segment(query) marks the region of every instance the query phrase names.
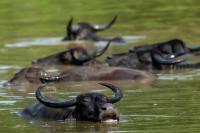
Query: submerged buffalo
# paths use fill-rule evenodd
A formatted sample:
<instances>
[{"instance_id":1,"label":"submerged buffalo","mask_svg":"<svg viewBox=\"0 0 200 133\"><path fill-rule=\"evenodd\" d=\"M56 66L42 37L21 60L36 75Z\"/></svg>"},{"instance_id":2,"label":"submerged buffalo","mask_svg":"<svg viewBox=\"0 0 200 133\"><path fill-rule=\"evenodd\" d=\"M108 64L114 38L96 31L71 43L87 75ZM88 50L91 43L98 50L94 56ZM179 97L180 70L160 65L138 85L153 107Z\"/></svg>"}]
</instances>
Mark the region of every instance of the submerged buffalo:
<instances>
[{"instance_id":1,"label":"submerged buffalo","mask_svg":"<svg viewBox=\"0 0 200 133\"><path fill-rule=\"evenodd\" d=\"M46 73L43 73L43 74L40 78L41 81L45 83L48 82L55 82L74 81L81 81L88 80L92 81L113 80L129 80L134 81L138 83L150 83L154 81L155 80L155 76L152 73L138 70L131 69L123 67L111 67L103 66L105 67L99 66L84 66L80 67L77 67L68 69L58 75L54 76L50 74Z\"/></svg>"},{"instance_id":2,"label":"submerged buffalo","mask_svg":"<svg viewBox=\"0 0 200 133\"><path fill-rule=\"evenodd\" d=\"M13 78L4 84L4 86L11 86L9 87L16 86L29 85L30 83L35 84L40 84L46 82L56 82L77 81L86 81L90 80L94 81L103 80L129 80L134 81L138 83L150 83L154 81L155 80L155 76L151 73L138 70L129 69L129 68L118 67L98 66L85 66L77 67L79 66L76 67L68 68L64 70L58 74L54 75L47 73L44 69L37 67L31 67L25 68L16 73Z\"/></svg>"},{"instance_id":3,"label":"submerged buffalo","mask_svg":"<svg viewBox=\"0 0 200 133\"><path fill-rule=\"evenodd\" d=\"M107 50L111 42L112 41L108 41L107 45L101 50L100 51L88 52L85 48L81 47L78 47L72 48L68 50L63 51L49 56L32 61L33 66L34 65L45 66L51 66L68 65L83 65L85 63L89 63L87 62L91 61L100 56Z\"/></svg>"},{"instance_id":4,"label":"submerged buffalo","mask_svg":"<svg viewBox=\"0 0 200 133\"><path fill-rule=\"evenodd\" d=\"M116 16L111 19L111 20L104 24L103 25L91 24L85 22L81 22L73 24L73 18L70 19L67 25L66 30L66 35L63 39L63 41L72 40L83 40L96 41L94 42L101 41L107 41L111 39L107 38L103 38L96 35L96 32L103 31L111 27L115 22L117 18L117 16ZM116 38L112 38L113 42L122 43L126 42L120 37L114 37Z\"/></svg>"},{"instance_id":5,"label":"submerged buffalo","mask_svg":"<svg viewBox=\"0 0 200 133\"><path fill-rule=\"evenodd\" d=\"M24 68L22 69L18 72L9 80L5 83L4 82L3 86L8 87L24 86L31 84L31 83L36 84L41 84L40 78L42 73L46 72L44 70L44 69L37 67L26 67L28 68Z\"/></svg>"},{"instance_id":6,"label":"submerged buffalo","mask_svg":"<svg viewBox=\"0 0 200 133\"><path fill-rule=\"evenodd\" d=\"M114 108L113 103L120 101L123 96L121 90L117 87L111 84L107 83L99 83L102 85L109 88L114 92L114 96L112 97L108 97L102 94L98 93L90 93L82 94L73 99L60 101L51 99L46 97L41 94L41 90L46 86L44 85L41 86L37 89L36 93L36 97L39 102L25 109L21 112L20 111L21 116L26 117L24 118L38 119L42 119L63 120L71 120L71 119L79 121L83 121L102 122L111 121L118 122L119 120L119 116L117 110Z\"/></svg>"},{"instance_id":7,"label":"submerged buffalo","mask_svg":"<svg viewBox=\"0 0 200 133\"><path fill-rule=\"evenodd\" d=\"M127 67L135 69L154 70L159 70L175 68L195 68L195 67L199 68L200 64L196 63L192 64L187 62L185 56L187 54L192 54L200 51L200 47L195 48L191 48L187 47L183 41L177 39L173 39L173 40L168 41L151 45L145 45L132 48L128 53L113 54L113 55L106 57L108 58L104 61L106 62L111 66L120 66Z\"/></svg>"}]
</instances>

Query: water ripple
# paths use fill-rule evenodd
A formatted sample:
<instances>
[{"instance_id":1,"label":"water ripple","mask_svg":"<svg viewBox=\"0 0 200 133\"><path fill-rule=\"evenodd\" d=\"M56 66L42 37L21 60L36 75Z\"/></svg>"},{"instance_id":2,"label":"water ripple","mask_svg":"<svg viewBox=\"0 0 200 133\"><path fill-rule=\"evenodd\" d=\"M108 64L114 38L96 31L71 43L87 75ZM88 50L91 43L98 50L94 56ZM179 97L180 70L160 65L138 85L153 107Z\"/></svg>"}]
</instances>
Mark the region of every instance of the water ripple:
<instances>
[{"instance_id":1,"label":"water ripple","mask_svg":"<svg viewBox=\"0 0 200 133\"><path fill-rule=\"evenodd\" d=\"M17 65L0 65L0 70L4 70L13 69L20 69L21 67Z\"/></svg>"},{"instance_id":2,"label":"water ripple","mask_svg":"<svg viewBox=\"0 0 200 133\"><path fill-rule=\"evenodd\" d=\"M67 44L66 43L66 42L61 41L63 37L54 37L50 38L43 38L27 39L22 39L14 43L11 43L5 44L5 47L12 48L18 47L22 47L39 46L48 46L55 45L63 43ZM129 35L121 37L124 39L126 43L135 42L145 38L145 36L138 36ZM107 41L100 41L94 44L97 46L105 46L107 43ZM120 43L112 43L116 45L122 44Z\"/></svg>"},{"instance_id":3,"label":"water ripple","mask_svg":"<svg viewBox=\"0 0 200 133\"><path fill-rule=\"evenodd\" d=\"M162 115L151 115L153 114L147 115L149 114L145 115L131 114L133 115L122 115L120 116L127 117L152 117L159 118L163 118L176 117L176 116Z\"/></svg>"},{"instance_id":4,"label":"water ripple","mask_svg":"<svg viewBox=\"0 0 200 133\"><path fill-rule=\"evenodd\" d=\"M199 69L196 69L192 70L187 70L183 72L166 73L161 73L155 74L158 76L157 79L162 80L193 80L195 77L200 76L200 71Z\"/></svg>"},{"instance_id":5,"label":"water ripple","mask_svg":"<svg viewBox=\"0 0 200 133\"><path fill-rule=\"evenodd\" d=\"M0 80L0 88L3 88L3 84L7 82L7 80Z\"/></svg>"},{"instance_id":6,"label":"water ripple","mask_svg":"<svg viewBox=\"0 0 200 133\"><path fill-rule=\"evenodd\" d=\"M55 45L61 42L62 37L55 37L53 38L41 38L29 39L25 39L19 40L19 41L15 43L11 43L5 44L5 47L11 48L18 47L27 47L32 46L45 45L49 45L47 46L51 45Z\"/></svg>"},{"instance_id":7,"label":"water ripple","mask_svg":"<svg viewBox=\"0 0 200 133\"><path fill-rule=\"evenodd\" d=\"M6 100L2 100L4 101L0 101L0 105L14 105L12 104L16 103L16 101Z\"/></svg>"}]
</instances>

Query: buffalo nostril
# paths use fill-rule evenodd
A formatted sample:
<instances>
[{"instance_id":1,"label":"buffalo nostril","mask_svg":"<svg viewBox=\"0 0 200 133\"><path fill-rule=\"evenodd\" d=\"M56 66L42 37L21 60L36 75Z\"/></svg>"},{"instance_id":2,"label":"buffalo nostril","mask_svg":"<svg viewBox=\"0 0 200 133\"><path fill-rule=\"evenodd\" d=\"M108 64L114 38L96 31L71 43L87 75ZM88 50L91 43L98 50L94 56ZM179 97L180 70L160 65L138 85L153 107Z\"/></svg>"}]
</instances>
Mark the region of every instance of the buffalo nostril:
<instances>
[{"instance_id":1,"label":"buffalo nostril","mask_svg":"<svg viewBox=\"0 0 200 133\"><path fill-rule=\"evenodd\" d=\"M105 107L100 108L105 111L106 110L108 109Z\"/></svg>"}]
</instances>

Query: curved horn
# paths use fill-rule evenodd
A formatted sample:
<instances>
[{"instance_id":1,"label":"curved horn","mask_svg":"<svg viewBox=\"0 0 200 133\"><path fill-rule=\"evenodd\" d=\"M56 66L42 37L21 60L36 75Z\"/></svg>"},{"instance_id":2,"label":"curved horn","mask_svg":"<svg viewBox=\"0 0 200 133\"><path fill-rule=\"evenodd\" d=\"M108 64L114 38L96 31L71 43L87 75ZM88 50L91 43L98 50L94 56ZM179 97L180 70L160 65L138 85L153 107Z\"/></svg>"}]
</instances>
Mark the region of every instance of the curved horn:
<instances>
[{"instance_id":1,"label":"curved horn","mask_svg":"<svg viewBox=\"0 0 200 133\"><path fill-rule=\"evenodd\" d=\"M94 58L98 57L105 53L108 48L110 45L112 41L113 40L109 40L106 46L101 50L97 52L94 56Z\"/></svg>"},{"instance_id":2,"label":"curved horn","mask_svg":"<svg viewBox=\"0 0 200 133\"><path fill-rule=\"evenodd\" d=\"M110 103L115 103L119 101L120 101L123 96L123 94L119 88L111 84L107 83L99 83L99 84L109 88L114 92L114 96L108 99Z\"/></svg>"},{"instance_id":3,"label":"curved horn","mask_svg":"<svg viewBox=\"0 0 200 133\"><path fill-rule=\"evenodd\" d=\"M68 23L66 29L68 40L72 40L73 38L72 39L71 27L73 22L73 18L72 16Z\"/></svg>"},{"instance_id":4,"label":"curved horn","mask_svg":"<svg viewBox=\"0 0 200 133\"><path fill-rule=\"evenodd\" d=\"M166 65L177 64L182 62L186 60L185 59L181 59L176 57L174 54L170 54L169 57L171 58L167 58L167 59L162 56L160 55L162 54L156 53L152 53L152 58L155 60L157 61L155 62Z\"/></svg>"},{"instance_id":5,"label":"curved horn","mask_svg":"<svg viewBox=\"0 0 200 133\"><path fill-rule=\"evenodd\" d=\"M56 100L52 100L48 98L43 96L41 93L41 90L48 84L43 85L39 86L37 90L36 91L35 95L38 101L44 105L49 107L56 108L64 108L76 105L76 99L66 100L60 101Z\"/></svg>"},{"instance_id":6,"label":"curved horn","mask_svg":"<svg viewBox=\"0 0 200 133\"><path fill-rule=\"evenodd\" d=\"M93 25L93 29L96 31L102 31L106 29L107 29L113 25L117 18L117 16L114 16L110 21L102 25Z\"/></svg>"},{"instance_id":7,"label":"curved horn","mask_svg":"<svg viewBox=\"0 0 200 133\"><path fill-rule=\"evenodd\" d=\"M84 58L80 58L80 59L75 57L74 53L75 49L71 51L72 61L74 64L80 65L86 62L98 57L105 53L105 52L108 48L111 42L111 39L103 49L96 53L93 54L95 55L90 55L87 53L88 52L83 49L81 49L82 51L86 56Z\"/></svg>"},{"instance_id":8,"label":"curved horn","mask_svg":"<svg viewBox=\"0 0 200 133\"><path fill-rule=\"evenodd\" d=\"M71 17L71 18L68 22L67 26L66 27L66 34L65 37L61 40L63 41L70 40L74 39L72 37L71 28L73 20L73 17Z\"/></svg>"}]
</instances>

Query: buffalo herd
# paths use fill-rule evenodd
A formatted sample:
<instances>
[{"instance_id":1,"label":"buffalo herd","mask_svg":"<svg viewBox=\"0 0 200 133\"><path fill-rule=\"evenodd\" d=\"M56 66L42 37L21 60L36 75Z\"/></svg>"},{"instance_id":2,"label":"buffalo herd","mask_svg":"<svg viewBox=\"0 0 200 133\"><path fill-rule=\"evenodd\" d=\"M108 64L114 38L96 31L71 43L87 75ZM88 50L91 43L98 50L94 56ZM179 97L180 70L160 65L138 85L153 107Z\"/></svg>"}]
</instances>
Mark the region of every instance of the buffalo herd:
<instances>
[{"instance_id":1,"label":"buffalo herd","mask_svg":"<svg viewBox=\"0 0 200 133\"><path fill-rule=\"evenodd\" d=\"M66 35L61 41L82 40L97 42L102 40L108 43L102 48L97 48L93 51L89 51L83 47L79 46L58 52L32 61L32 63L27 67L22 69L18 72L9 80L3 85L7 87L13 87L28 84L35 84L39 86L35 94L39 103L34 104L26 108L22 112L18 113L25 118L38 119L68 120L73 119L73 120L98 122L109 121L114 121L118 122L119 116L117 109L114 108L113 103L119 102L123 95L120 89L114 85L104 82L99 84L111 89L115 95L111 98L99 93L89 93L78 95L76 98L68 100L53 100L42 95L41 91L52 82L56 83L72 81L100 81L121 80L130 80L139 83L151 83L155 81L156 77L154 73L157 70L171 70L191 68L200 68L200 63L190 63L187 58L188 55L198 56L200 49L200 47L188 47L183 41L178 39L174 39L154 44L147 44L133 47L123 53L117 53L109 55L102 60L98 60L97 58L104 54L110 46L111 42L124 42L123 37L105 38L97 36L96 32L105 30L111 27L115 22L118 16L115 16L109 21L101 25L95 24L90 24L86 22L73 23L73 18L70 19L66 27ZM56 73L49 72L48 70L53 68L56 69Z\"/></svg>"}]
</instances>

